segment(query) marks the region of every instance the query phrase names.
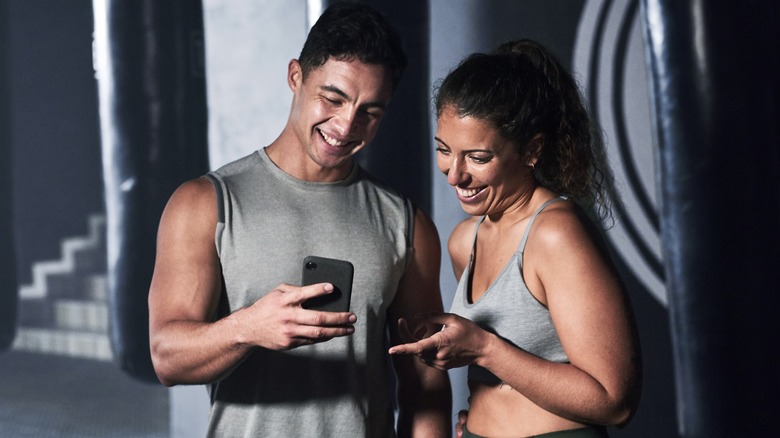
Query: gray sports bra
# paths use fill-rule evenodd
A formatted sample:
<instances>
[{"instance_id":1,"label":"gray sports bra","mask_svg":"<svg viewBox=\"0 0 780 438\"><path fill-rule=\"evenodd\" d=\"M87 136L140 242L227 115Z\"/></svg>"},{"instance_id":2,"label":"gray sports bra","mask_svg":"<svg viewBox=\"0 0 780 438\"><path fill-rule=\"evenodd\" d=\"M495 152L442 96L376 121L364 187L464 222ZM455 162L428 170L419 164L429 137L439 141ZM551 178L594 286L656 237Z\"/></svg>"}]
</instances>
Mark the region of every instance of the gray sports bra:
<instances>
[{"instance_id":1,"label":"gray sports bra","mask_svg":"<svg viewBox=\"0 0 780 438\"><path fill-rule=\"evenodd\" d=\"M483 328L498 335L515 346L544 359L555 362L568 362L568 358L563 348L550 316L549 310L532 295L524 281L522 271L524 250L530 230L537 216L551 203L568 199L565 197L556 197L545 202L530 219L518 248L499 275L480 298L474 303L469 302L469 282L473 256L479 227L485 218L479 220L475 228L471 254L468 263L461 276L450 311L473 321ZM486 369L475 365L470 365L467 378L493 384L500 383L499 379Z\"/></svg>"}]
</instances>

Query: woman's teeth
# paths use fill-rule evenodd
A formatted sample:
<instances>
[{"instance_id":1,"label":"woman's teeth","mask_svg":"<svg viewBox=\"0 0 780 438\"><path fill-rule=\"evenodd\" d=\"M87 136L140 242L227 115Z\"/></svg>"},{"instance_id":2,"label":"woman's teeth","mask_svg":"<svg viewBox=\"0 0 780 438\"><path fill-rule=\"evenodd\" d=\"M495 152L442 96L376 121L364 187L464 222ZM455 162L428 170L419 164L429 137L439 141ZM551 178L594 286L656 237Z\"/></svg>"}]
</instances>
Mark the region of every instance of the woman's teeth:
<instances>
[{"instance_id":1,"label":"woman's teeth","mask_svg":"<svg viewBox=\"0 0 780 438\"><path fill-rule=\"evenodd\" d=\"M466 197L466 198L475 196L475 195L481 191L481 189L467 189L456 187L456 190L458 194L462 197Z\"/></svg>"}]
</instances>

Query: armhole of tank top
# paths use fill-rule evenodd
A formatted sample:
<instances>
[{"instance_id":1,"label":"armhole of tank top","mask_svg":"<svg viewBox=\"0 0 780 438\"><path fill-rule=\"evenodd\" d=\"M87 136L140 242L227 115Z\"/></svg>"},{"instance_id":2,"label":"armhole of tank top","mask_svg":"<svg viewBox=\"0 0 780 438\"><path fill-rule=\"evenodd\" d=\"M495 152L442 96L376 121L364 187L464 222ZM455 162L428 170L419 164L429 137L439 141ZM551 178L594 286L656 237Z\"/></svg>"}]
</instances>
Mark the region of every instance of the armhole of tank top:
<instances>
[{"instance_id":1,"label":"armhole of tank top","mask_svg":"<svg viewBox=\"0 0 780 438\"><path fill-rule=\"evenodd\" d=\"M225 223L226 209L225 202L224 185L217 175L210 171L206 176L214 186L216 197L217 221L214 237L214 241L217 253L221 258L222 254L222 236L225 229Z\"/></svg>"},{"instance_id":2,"label":"armhole of tank top","mask_svg":"<svg viewBox=\"0 0 780 438\"><path fill-rule=\"evenodd\" d=\"M408 268L412 260L412 256L411 255L414 250L414 235L415 213L415 208L410 199L403 197L405 213L406 223L405 243L406 241L406 251L404 257L404 269Z\"/></svg>"},{"instance_id":3,"label":"armhole of tank top","mask_svg":"<svg viewBox=\"0 0 780 438\"><path fill-rule=\"evenodd\" d=\"M407 198L404 198L404 201L406 213L406 245L408 249L412 249L414 245L414 236L415 214L415 208L411 201Z\"/></svg>"},{"instance_id":4,"label":"armhole of tank top","mask_svg":"<svg viewBox=\"0 0 780 438\"><path fill-rule=\"evenodd\" d=\"M222 189L222 182L211 172L206 174L206 176L211 182L214 187L216 195L216 199L217 215L218 223L223 223L223 225L225 221L224 202L224 195Z\"/></svg>"},{"instance_id":5,"label":"armhole of tank top","mask_svg":"<svg viewBox=\"0 0 780 438\"><path fill-rule=\"evenodd\" d=\"M215 245L217 253L220 258L220 270L222 264L221 259L222 255L221 246L222 236L225 229L225 218L227 214L228 207L225 203L227 189L224 183L216 173L210 172L205 175L212 183L215 189L216 196L217 218L218 219L215 232ZM225 279L224 274L221 274L221 292L214 320L215 321L231 313L229 303L227 299ZM211 402L213 405L216 392L220 382L217 382L209 386Z\"/></svg>"}]
</instances>

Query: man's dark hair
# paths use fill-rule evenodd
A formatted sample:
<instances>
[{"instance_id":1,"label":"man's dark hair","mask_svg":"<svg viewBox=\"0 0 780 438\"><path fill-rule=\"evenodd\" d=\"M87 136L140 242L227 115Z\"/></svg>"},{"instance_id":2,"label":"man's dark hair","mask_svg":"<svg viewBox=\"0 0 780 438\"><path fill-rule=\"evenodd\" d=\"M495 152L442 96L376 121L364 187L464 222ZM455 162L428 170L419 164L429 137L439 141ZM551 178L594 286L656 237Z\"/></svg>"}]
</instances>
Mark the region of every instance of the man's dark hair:
<instances>
[{"instance_id":1,"label":"man's dark hair","mask_svg":"<svg viewBox=\"0 0 780 438\"><path fill-rule=\"evenodd\" d=\"M298 59L300 63L304 80L311 71L323 65L331 58L340 61L348 61L357 60L366 64L375 64L384 66L390 72L394 88L398 83L407 63L407 59L402 46L400 36L379 12L364 4L345 2L338 2L327 8L311 29Z\"/></svg>"}]
</instances>

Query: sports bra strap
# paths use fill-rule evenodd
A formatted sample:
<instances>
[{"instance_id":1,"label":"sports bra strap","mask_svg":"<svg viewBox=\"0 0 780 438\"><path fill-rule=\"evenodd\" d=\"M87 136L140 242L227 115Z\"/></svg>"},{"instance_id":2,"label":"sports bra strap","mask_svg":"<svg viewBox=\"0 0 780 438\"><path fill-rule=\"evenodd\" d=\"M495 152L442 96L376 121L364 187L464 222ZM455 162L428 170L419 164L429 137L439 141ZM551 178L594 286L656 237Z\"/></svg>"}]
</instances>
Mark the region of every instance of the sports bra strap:
<instances>
[{"instance_id":1,"label":"sports bra strap","mask_svg":"<svg viewBox=\"0 0 780 438\"><path fill-rule=\"evenodd\" d=\"M559 196L550 199L540 206L530 219L520 243L516 252L519 266L522 268L522 258L521 256L524 250L531 227L535 219L548 205L561 200L568 200L568 196ZM472 242L470 260L473 256L474 250L478 233L478 228L486 217L483 215L478 219L474 229L474 232Z\"/></svg>"},{"instance_id":2,"label":"sports bra strap","mask_svg":"<svg viewBox=\"0 0 780 438\"><path fill-rule=\"evenodd\" d=\"M522 255L524 251L531 228L537 216L549 205L555 202L562 200L568 200L568 197L564 196L557 196L559 197L552 198L540 206L530 219L529 221L517 250L517 259L519 267L522 269L522 263L523 258Z\"/></svg>"}]
</instances>

